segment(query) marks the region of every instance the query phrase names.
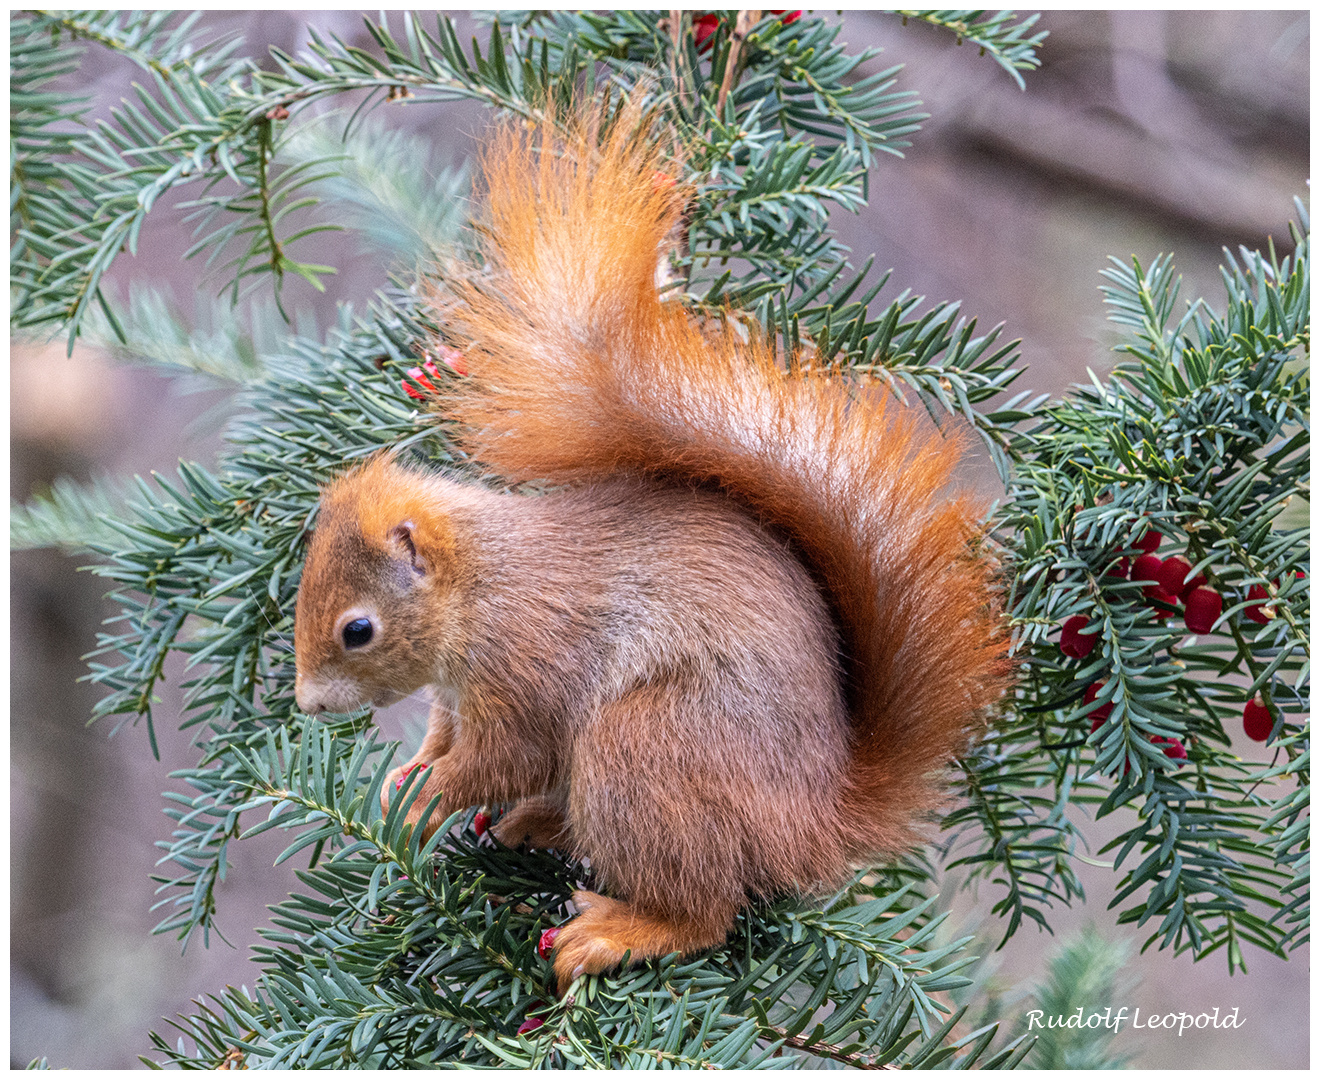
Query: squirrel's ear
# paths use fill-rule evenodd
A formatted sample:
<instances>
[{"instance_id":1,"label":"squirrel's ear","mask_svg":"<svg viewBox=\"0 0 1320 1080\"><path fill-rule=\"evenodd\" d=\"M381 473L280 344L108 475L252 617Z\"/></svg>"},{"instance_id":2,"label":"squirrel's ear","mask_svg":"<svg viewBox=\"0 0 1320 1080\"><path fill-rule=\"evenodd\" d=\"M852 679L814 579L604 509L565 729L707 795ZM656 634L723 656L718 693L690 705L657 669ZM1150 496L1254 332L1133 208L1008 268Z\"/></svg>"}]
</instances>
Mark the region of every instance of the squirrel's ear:
<instances>
[{"instance_id":1,"label":"squirrel's ear","mask_svg":"<svg viewBox=\"0 0 1320 1080\"><path fill-rule=\"evenodd\" d=\"M418 553L414 539L415 524L411 521L404 521L390 530L389 539L391 546L395 548L397 557L409 563L416 574L421 577L428 571L424 558Z\"/></svg>"}]
</instances>

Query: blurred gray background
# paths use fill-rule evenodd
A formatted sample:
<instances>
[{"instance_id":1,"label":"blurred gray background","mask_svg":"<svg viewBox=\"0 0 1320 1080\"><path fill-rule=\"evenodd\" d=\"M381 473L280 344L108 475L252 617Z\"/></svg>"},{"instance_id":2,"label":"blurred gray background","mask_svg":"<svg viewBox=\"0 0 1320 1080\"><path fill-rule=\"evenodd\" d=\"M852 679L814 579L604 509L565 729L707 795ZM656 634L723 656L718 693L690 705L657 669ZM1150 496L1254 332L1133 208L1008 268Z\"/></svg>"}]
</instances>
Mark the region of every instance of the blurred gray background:
<instances>
[{"instance_id":1,"label":"blurred gray background","mask_svg":"<svg viewBox=\"0 0 1320 1080\"><path fill-rule=\"evenodd\" d=\"M881 302L906 287L937 301L960 299L984 329L1002 321L1030 369L1017 386L1056 393L1115 362L1098 286L1106 258L1174 252L1189 296L1217 297L1220 246L1287 244L1292 195L1307 196L1309 152L1309 16L1304 12L1050 12L1039 25L1051 31L1024 93L990 60L928 28L872 12L844 12L843 41L887 50L868 70L903 61L902 86L917 90L932 116L902 161L882 155L871 178L872 205L859 217L839 214L838 226L860 262L870 252L895 272ZM282 843L270 833L232 849L233 865L219 893L219 923L231 943L192 941L183 957L173 939L150 937L154 842L169 835L159 793L179 787L166 772L196 763L187 735L175 730L177 667L157 713L162 761L152 760L143 728L84 727L98 691L76 681L100 620L113 615L99 582L54 552L25 552L11 558L11 1062L20 1066L44 1054L55 1067L132 1067L149 1048L147 1032L226 984L252 984L256 970L246 956L266 910L294 884L291 866L271 867ZM150 370L118 368L87 348L66 359L61 344L14 347L11 364L11 492L19 500L59 475L170 473L179 456L214 463L224 392L185 394ZM1309 1064L1307 951L1288 962L1248 951L1249 975L1228 978L1222 956L1199 963L1153 951L1130 964L1141 983L1120 1003L1158 1012L1241 1008L1237 1030L1122 1033L1114 1048L1140 1067L1301 1069ZM144 280L173 293L184 309L221 285L181 259L190 234L168 204L154 210L135 258L122 256L111 275L115 286ZM1000 988L1038 980L1056 942L1092 921L1111 942L1141 937L1111 924L1112 872L1082 865L1089 903L1055 918L1056 939L1026 928L995 958ZM206 25L242 33L253 56L272 43L292 52L306 43L306 24L369 47L359 14L339 11L212 13ZM348 233L303 248L304 258L340 267L324 297L290 286L290 301L315 307L326 325L339 299L363 304L383 282L383 266L360 253ZM382 109L387 118L434 138L437 165L462 162L489 117L473 105ZM141 73L93 48L76 82L103 115ZM954 908L966 925L982 920L992 947L1000 930L988 912L999 891L960 894ZM1023 1008L1008 1005L1003 1029L1010 1037L1024 1029ZM1121 828L1108 818L1088 831L1098 845ZM972 464L972 482L991 493L994 471ZM383 722L391 736L413 719L395 709Z\"/></svg>"}]
</instances>

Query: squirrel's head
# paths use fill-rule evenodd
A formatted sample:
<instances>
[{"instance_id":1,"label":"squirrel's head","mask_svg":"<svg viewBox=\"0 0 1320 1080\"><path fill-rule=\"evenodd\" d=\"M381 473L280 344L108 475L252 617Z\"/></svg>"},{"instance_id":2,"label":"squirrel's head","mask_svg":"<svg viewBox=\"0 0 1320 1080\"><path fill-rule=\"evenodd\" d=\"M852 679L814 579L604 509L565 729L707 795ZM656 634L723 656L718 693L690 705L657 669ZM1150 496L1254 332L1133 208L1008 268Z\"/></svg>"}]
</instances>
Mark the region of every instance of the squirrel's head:
<instances>
[{"instance_id":1,"label":"squirrel's head","mask_svg":"<svg viewBox=\"0 0 1320 1080\"><path fill-rule=\"evenodd\" d=\"M447 515L428 478L400 468L382 456L334 481L322 491L321 505L298 592L295 615L296 700L304 713L345 712L367 705L386 706L445 676L441 666L454 578L454 542Z\"/></svg>"}]
</instances>

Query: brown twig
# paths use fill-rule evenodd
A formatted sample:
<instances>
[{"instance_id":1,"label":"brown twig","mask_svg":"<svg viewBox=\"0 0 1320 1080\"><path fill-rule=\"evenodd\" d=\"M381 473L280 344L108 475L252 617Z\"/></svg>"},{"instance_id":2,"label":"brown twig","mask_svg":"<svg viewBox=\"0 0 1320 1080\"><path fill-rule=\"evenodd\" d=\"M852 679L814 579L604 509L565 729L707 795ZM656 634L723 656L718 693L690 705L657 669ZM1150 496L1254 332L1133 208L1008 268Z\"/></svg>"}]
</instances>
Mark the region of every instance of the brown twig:
<instances>
[{"instance_id":1,"label":"brown twig","mask_svg":"<svg viewBox=\"0 0 1320 1080\"><path fill-rule=\"evenodd\" d=\"M732 88L745 38L753 25L760 20L761 10L739 10L717 100L718 111L722 114L728 94Z\"/></svg>"},{"instance_id":2,"label":"brown twig","mask_svg":"<svg viewBox=\"0 0 1320 1080\"><path fill-rule=\"evenodd\" d=\"M672 43L671 56L671 70L674 82L675 92L680 111L684 110L685 104L683 97L683 84L680 78L679 67L682 44L683 18L683 9L670 9L668 24Z\"/></svg>"},{"instance_id":3,"label":"brown twig","mask_svg":"<svg viewBox=\"0 0 1320 1080\"><path fill-rule=\"evenodd\" d=\"M876 1064L867 1061L860 1056L847 1054L837 1047L823 1043L813 1043L799 1036L790 1036L778 1027L770 1026L769 1030L774 1032L784 1040L785 1045L800 1049L812 1054L840 1062L857 1069L874 1070L894 1070L900 1067L892 1063Z\"/></svg>"}]
</instances>

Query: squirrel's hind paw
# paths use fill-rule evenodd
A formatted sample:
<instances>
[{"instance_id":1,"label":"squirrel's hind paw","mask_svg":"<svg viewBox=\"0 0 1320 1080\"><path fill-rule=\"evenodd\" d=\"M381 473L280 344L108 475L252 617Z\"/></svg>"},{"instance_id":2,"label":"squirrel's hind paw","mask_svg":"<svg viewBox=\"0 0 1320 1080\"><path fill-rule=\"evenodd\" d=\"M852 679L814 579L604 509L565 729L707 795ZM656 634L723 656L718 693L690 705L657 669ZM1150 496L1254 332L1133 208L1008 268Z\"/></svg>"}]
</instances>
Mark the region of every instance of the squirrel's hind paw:
<instances>
[{"instance_id":1,"label":"squirrel's hind paw","mask_svg":"<svg viewBox=\"0 0 1320 1080\"><path fill-rule=\"evenodd\" d=\"M583 974L598 974L618 966L627 953L632 963L677 952L687 954L717 945L724 941L737 910L711 913L712 917L686 922L643 913L631 904L586 891L573 893L573 900L581 914L563 926L555 941L554 964L558 992L562 996L577 977Z\"/></svg>"},{"instance_id":2,"label":"squirrel's hind paw","mask_svg":"<svg viewBox=\"0 0 1320 1080\"><path fill-rule=\"evenodd\" d=\"M643 959L634 945L627 943L620 934L631 920L631 906L595 893L579 891L573 894L573 900L580 914L562 927L555 943L554 962L558 993L562 996L577 977L583 974L598 974L618 966L627 952L632 951L632 961Z\"/></svg>"}]
</instances>

